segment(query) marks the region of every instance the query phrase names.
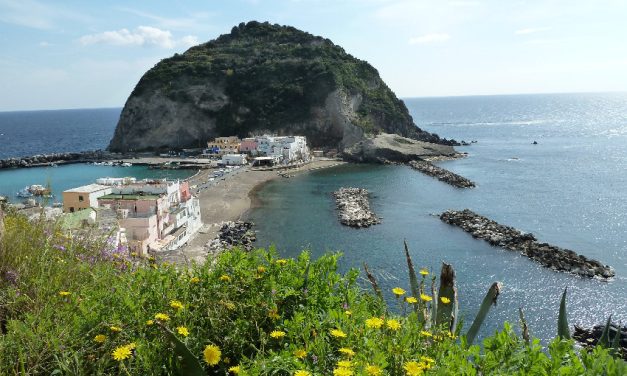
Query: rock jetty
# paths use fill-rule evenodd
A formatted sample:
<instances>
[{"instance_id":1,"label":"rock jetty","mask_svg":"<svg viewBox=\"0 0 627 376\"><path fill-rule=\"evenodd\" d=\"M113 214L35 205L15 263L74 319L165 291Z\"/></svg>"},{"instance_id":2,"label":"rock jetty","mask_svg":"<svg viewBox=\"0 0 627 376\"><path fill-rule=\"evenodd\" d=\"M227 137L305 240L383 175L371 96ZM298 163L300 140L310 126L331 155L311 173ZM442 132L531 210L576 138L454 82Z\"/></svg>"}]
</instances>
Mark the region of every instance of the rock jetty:
<instances>
[{"instance_id":1,"label":"rock jetty","mask_svg":"<svg viewBox=\"0 0 627 376\"><path fill-rule=\"evenodd\" d=\"M605 325L597 325L590 329L586 329L575 325L574 329L573 338L585 346L590 347L595 347L602 335ZM621 349L623 359L627 361L627 326L620 327L612 323L609 328L609 333L610 343L613 341L619 331L620 331L620 340L619 345Z\"/></svg>"},{"instance_id":2,"label":"rock jetty","mask_svg":"<svg viewBox=\"0 0 627 376\"><path fill-rule=\"evenodd\" d=\"M523 233L511 227L502 225L485 217L466 209L462 211L446 211L440 215L440 219L448 224L458 226L476 238L483 239L493 245L520 252L524 255L538 262L542 265L558 271L567 272L586 277L597 277L605 279L613 277L615 273L612 268L595 260L589 259L570 250L544 243L539 243L532 233Z\"/></svg>"},{"instance_id":3,"label":"rock jetty","mask_svg":"<svg viewBox=\"0 0 627 376\"><path fill-rule=\"evenodd\" d=\"M211 254L215 254L227 249L237 246L250 252L253 248L253 244L256 240L256 235L252 228L255 224L251 222L238 221L234 222L230 221L222 224L217 236L205 246Z\"/></svg>"},{"instance_id":4,"label":"rock jetty","mask_svg":"<svg viewBox=\"0 0 627 376\"><path fill-rule=\"evenodd\" d=\"M380 219L371 211L368 199L369 192L365 189L361 188L354 188L341 188L333 194L336 200L336 204L339 211L339 219L341 223L347 226L359 228L366 227L380 223Z\"/></svg>"},{"instance_id":5,"label":"rock jetty","mask_svg":"<svg viewBox=\"0 0 627 376\"><path fill-rule=\"evenodd\" d=\"M412 168L417 170L423 173L436 178L441 181L456 187L461 188L470 188L475 187L475 183L459 175L437 166L427 161L423 160L415 160L408 163Z\"/></svg>"},{"instance_id":6,"label":"rock jetty","mask_svg":"<svg viewBox=\"0 0 627 376\"><path fill-rule=\"evenodd\" d=\"M34 167L45 166L53 164L74 163L93 161L107 160L112 158L111 153L100 150L96 151L76 152L43 154L26 157L10 158L0 160L0 169L15 168Z\"/></svg>"}]
</instances>

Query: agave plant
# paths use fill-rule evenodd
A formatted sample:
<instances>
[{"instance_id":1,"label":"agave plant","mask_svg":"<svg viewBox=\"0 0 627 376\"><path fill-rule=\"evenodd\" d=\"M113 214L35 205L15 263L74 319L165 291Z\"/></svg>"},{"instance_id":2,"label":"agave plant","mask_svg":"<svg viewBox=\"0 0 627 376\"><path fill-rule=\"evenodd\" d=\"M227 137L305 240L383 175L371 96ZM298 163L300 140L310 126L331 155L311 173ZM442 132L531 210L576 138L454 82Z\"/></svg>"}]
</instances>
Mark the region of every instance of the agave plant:
<instances>
[{"instance_id":1,"label":"agave plant","mask_svg":"<svg viewBox=\"0 0 627 376\"><path fill-rule=\"evenodd\" d=\"M426 328L435 327L442 327L454 334L458 332L459 314L459 307L456 284L455 272L451 264L443 263L441 267L439 288L436 288L436 277L431 277L431 299L422 299L421 297L427 296L425 287L427 280L425 274L419 280L406 241L404 246L409 276L410 289L417 302L414 307L419 323ZM502 283L494 282L489 289L482 303L479 311L466 335L466 343L470 346L474 341L478 332L492 305L496 305L497 299L502 289ZM385 303L381 290L375 278L364 264L367 276L377 296Z\"/></svg>"}]
</instances>

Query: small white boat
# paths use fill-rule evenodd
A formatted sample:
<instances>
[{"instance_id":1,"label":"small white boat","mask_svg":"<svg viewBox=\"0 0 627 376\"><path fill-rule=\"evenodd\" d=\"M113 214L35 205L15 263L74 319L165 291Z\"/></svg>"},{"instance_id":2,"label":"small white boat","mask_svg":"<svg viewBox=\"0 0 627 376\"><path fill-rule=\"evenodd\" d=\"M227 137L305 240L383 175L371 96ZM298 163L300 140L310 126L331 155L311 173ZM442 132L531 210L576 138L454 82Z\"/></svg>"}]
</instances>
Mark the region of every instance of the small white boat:
<instances>
[{"instance_id":1,"label":"small white boat","mask_svg":"<svg viewBox=\"0 0 627 376\"><path fill-rule=\"evenodd\" d=\"M132 165L131 163L125 162L120 165L123 167L131 167Z\"/></svg>"}]
</instances>

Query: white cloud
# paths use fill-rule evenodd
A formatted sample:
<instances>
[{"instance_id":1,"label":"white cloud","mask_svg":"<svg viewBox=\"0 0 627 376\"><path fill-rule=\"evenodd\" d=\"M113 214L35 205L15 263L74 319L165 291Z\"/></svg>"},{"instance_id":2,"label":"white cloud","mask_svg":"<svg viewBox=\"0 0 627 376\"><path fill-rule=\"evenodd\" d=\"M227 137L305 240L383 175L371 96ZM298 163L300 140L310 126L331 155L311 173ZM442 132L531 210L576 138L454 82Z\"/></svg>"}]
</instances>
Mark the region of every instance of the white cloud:
<instances>
[{"instance_id":1,"label":"white cloud","mask_svg":"<svg viewBox=\"0 0 627 376\"><path fill-rule=\"evenodd\" d=\"M449 34L443 33L431 33L427 34L417 37L413 37L409 39L408 43L412 45L419 44L425 44L442 43L447 41L451 38Z\"/></svg>"},{"instance_id":2,"label":"white cloud","mask_svg":"<svg viewBox=\"0 0 627 376\"><path fill-rule=\"evenodd\" d=\"M171 49L179 45L187 47L198 43L197 37L189 35L184 37L179 40L174 39L170 31L148 26L138 26L135 30L131 31L125 28L115 31L106 31L101 33L85 35L80 38L79 42L84 45L103 44L107 44L121 46L154 46Z\"/></svg>"},{"instance_id":3,"label":"white cloud","mask_svg":"<svg viewBox=\"0 0 627 376\"><path fill-rule=\"evenodd\" d=\"M537 33L546 31L550 30L550 27L538 27L534 28L528 28L516 30L515 33L517 35L524 35Z\"/></svg>"}]
</instances>

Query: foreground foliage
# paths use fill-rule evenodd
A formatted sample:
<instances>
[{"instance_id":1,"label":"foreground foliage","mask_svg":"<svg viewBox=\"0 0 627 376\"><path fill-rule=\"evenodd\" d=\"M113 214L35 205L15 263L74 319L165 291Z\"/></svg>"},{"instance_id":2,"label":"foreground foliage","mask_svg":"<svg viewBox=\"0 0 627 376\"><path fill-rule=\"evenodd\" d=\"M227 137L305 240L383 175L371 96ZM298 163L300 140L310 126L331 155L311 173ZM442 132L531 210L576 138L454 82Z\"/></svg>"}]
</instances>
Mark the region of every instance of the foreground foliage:
<instances>
[{"instance_id":1,"label":"foreground foliage","mask_svg":"<svg viewBox=\"0 0 627 376\"><path fill-rule=\"evenodd\" d=\"M381 299L362 290L357 284L358 270L342 275L336 271L338 254L330 254L314 261L304 252L296 259L281 259L272 251L259 250L249 253L236 250L222 254L214 262L183 269L134 258L123 249L112 248L106 241L68 238L46 223L30 223L20 216L10 215L5 219L6 233L0 251L0 374L127 375L213 374L268 375L415 375L426 374L455 375L501 374L540 375L625 375L627 370L626 364L599 347L589 351L577 351L571 340L555 339L544 349L536 339L527 344L505 322L503 330L484 340L482 346L468 346L465 337L458 338L442 326L423 326L414 306L429 297L415 297L401 288L383 294L395 294L399 313L389 313Z\"/></svg>"}]
</instances>

